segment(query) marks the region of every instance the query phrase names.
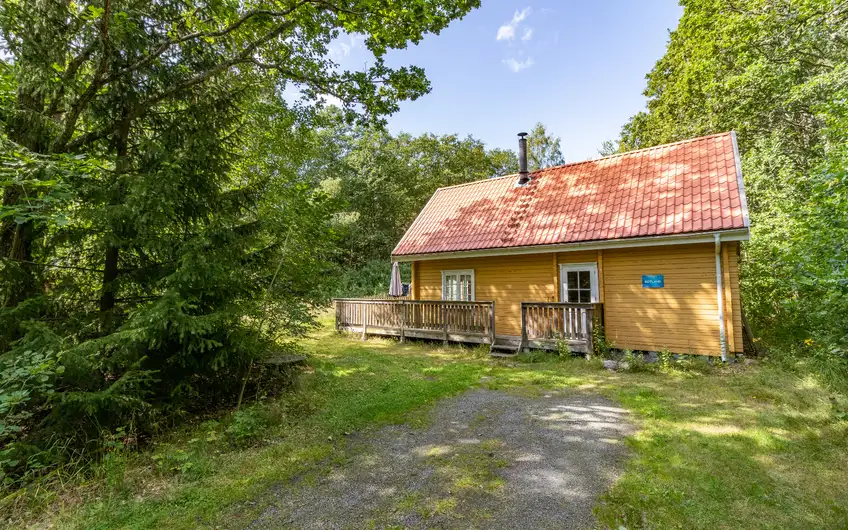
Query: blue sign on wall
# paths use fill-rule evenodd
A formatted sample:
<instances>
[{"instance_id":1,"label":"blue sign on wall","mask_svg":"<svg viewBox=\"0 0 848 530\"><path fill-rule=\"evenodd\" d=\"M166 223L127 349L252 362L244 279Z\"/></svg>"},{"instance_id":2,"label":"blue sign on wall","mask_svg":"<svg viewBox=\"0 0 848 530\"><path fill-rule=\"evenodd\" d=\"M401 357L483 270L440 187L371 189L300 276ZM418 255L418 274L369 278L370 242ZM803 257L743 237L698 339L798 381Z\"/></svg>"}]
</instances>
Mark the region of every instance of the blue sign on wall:
<instances>
[{"instance_id":1,"label":"blue sign on wall","mask_svg":"<svg viewBox=\"0 0 848 530\"><path fill-rule=\"evenodd\" d=\"M655 274L653 275L642 275L642 288L664 288L664 275L660 274Z\"/></svg>"}]
</instances>

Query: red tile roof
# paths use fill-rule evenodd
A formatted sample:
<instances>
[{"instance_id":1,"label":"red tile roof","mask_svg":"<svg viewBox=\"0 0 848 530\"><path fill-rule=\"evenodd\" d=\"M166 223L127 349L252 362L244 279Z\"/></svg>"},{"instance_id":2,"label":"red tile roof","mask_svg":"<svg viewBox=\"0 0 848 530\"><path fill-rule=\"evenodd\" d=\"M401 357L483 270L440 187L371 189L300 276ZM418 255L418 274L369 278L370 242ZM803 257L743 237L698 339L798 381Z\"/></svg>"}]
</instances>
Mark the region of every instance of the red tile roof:
<instances>
[{"instance_id":1,"label":"red tile roof","mask_svg":"<svg viewBox=\"0 0 848 530\"><path fill-rule=\"evenodd\" d=\"M586 161L531 172L532 181L524 187L516 187L517 176L513 175L438 189L393 251L393 256L571 243L747 228L747 210L735 153L735 140L732 133L723 133Z\"/></svg>"}]
</instances>

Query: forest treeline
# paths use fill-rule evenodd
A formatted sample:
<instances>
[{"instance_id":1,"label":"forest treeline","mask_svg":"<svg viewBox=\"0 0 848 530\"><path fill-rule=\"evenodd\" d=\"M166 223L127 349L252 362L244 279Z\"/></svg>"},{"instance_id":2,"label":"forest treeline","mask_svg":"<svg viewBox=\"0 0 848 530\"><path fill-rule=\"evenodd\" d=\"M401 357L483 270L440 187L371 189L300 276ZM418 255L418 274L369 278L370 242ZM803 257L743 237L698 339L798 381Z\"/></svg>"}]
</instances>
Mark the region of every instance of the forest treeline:
<instances>
[{"instance_id":1,"label":"forest treeline","mask_svg":"<svg viewBox=\"0 0 848 530\"><path fill-rule=\"evenodd\" d=\"M119 430L140 441L200 411L234 404L250 364L271 352L294 347L332 296L376 295L388 288L390 251L436 188L515 172L518 160L511 150L490 149L471 136L391 134L382 126L402 101L423 97L430 89L424 71L414 66L390 68L381 60L389 49L401 48L443 28L480 4L473 0L384 0L215 2L102 0L85 3L7 1L0 9L0 185L4 190L0 221L0 472L7 487L15 487L70 461L98 458L109 435ZM752 240L742 247L743 308L763 351L791 363L801 363L836 386L844 384L848 370L848 111L848 9L843 2L816 0L684 0L684 13L665 53L647 77L648 108L624 125L619 139L601 146L605 154L733 129L738 133L752 222ZM344 71L331 61L328 49L339 35L359 33L376 60L360 71ZM539 124L530 134L531 166L543 167L564 162L560 143ZM342 102L339 108L320 103L329 95ZM300 98L282 97L295 86Z\"/></svg>"},{"instance_id":2,"label":"forest treeline","mask_svg":"<svg viewBox=\"0 0 848 530\"><path fill-rule=\"evenodd\" d=\"M89 2L3 2L0 8L0 183L3 192L0 228L0 470L5 486L14 487L66 463L99 457L109 434L122 430L126 442L141 442L186 417L235 402L251 362L288 346L313 325L315 313L325 307L341 266L380 245L380 240L354 236L393 214L391 201L381 200L385 211L351 212L351 205L379 199L349 181L350 172L380 169L379 151L363 153L361 162L343 155L372 129L377 130L402 101L417 99L431 89L423 70L415 66L389 67L383 59L389 50L402 48L444 28L480 4L478 0L334 0L182 1L96 0ZM375 59L358 70L344 70L332 61L331 47L339 36L358 34ZM470 158L479 157L483 149L472 140L422 139L436 148L467 144ZM457 167L476 162L485 176L497 170L486 162L456 161ZM321 101L333 98L343 105L331 113ZM397 213L387 221L400 224L408 218ZM285 101L283 93L299 94L294 101ZM345 199L351 188L360 196ZM396 141L384 135L374 141Z\"/></svg>"},{"instance_id":3,"label":"forest treeline","mask_svg":"<svg viewBox=\"0 0 848 530\"><path fill-rule=\"evenodd\" d=\"M727 130L736 130L751 220L751 240L743 246L741 277L743 308L761 348L779 358L811 365L832 383L844 386L848 378L848 156L848 2L832 0L683 0L684 12L676 30L672 32L666 52L647 76L647 110L634 116L622 129L619 150L629 150Z\"/></svg>"}]
</instances>

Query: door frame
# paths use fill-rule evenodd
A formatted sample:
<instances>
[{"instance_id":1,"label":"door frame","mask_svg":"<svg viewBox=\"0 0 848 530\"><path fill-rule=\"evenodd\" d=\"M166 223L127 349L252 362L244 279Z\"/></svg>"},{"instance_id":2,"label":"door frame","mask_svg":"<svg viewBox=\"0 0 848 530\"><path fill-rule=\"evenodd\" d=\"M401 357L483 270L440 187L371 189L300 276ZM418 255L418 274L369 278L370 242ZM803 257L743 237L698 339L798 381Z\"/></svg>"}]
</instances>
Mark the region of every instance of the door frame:
<instances>
[{"instance_id":1,"label":"door frame","mask_svg":"<svg viewBox=\"0 0 848 530\"><path fill-rule=\"evenodd\" d=\"M559 274L560 302L567 303L567 277L566 273L569 271L583 271L588 269L590 272L591 303L595 304L600 303L600 298L598 274L598 262L587 262L583 263L565 263L559 265Z\"/></svg>"}]
</instances>

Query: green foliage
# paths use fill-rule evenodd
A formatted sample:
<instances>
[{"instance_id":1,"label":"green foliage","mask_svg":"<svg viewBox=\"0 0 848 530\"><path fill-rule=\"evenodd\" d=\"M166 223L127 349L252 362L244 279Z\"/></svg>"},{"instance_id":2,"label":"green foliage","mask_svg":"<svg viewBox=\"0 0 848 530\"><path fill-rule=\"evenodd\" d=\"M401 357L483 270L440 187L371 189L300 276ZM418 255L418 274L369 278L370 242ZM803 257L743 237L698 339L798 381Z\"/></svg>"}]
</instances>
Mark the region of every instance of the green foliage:
<instances>
[{"instance_id":1,"label":"green foliage","mask_svg":"<svg viewBox=\"0 0 848 530\"><path fill-rule=\"evenodd\" d=\"M262 410L258 408L253 407L243 409L238 411L233 414L231 421L225 432L234 446L243 447L251 444L258 440L268 425L267 418L262 414Z\"/></svg>"},{"instance_id":2,"label":"green foliage","mask_svg":"<svg viewBox=\"0 0 848 530\"><path fill-rule=\"evenodd\" d=\"M522 352L518 354L516 358L519 362L532 364L558 362L563 361L569 358L571 354L568 350L566 344L566 353L564 354L559 351L538 350L534 349L527 352Z\"/></svg>"},{"instance_id":3,"label":"green foliage","mask_svg":"<svg viewBox=\"0 0 848 530\"><path fill-rule=\"evenodd\" d=\"M592 331L593 335L593 354L603 359L607 359L611 358L615 345L614 341L607 341L605 331L600 317L596 317L594 322Z\"/></svg>"},{"instance_id":4,"label":"green foliage","mask_svg":"<svg viewBox=\"0 0 848 530\"><path fill-rule=\"evenodd\" d=\"M430 89L423 70L414 66L388 67L384 55L440 31L480 2L435 0L320 2L99 0L92 2L4 2L0 8L0 189L0 372L0 438L4 477L20 481L35 464L45 469L76 457L94 461L103 448L103 434L131 424L144 437L172 426L183 415L233 403L248 367L259 357L313 328L315 312L328 300L340 240L354 238L337 219L344 203L316 170L326 145L320 99L329 94L343 102L334 123L372 129L403 101L418 98ZM360 34L374 59L358 71L343 71L329 58L333 40L348 34ZM282 99L283 90L299 91L301 98L293 105ZM118 453L107 452L103 464L117 468Z\"/></svg>"},{"instance_id":5,"label":"green foliage","mask_svg":"<svg viewBox=\"0 0 848 530\"><path fill-rule=\"evenodd\" d=\"M572 355L572 353L567 340L559 333L556 338L556 350L559 355L564 356L568 356Z\"/></svg>"},{"instance_id":6,"label":"green foliage","mask_svg":"<svg viewBox=\"0 0 848 530\"><path fill-rule=\"evenodd\" d=\"M648 110L633 117L622 129L620 147L630 149L733 129L737 131L750 212L752 239L744 248L741 273L744 310L761 346L789 362L803 361L834 384L848 386L848 334L844 323L848 320L848 224L848 147L848 11L837 0L686 0L678 28L672 33L666 54L648 75Z\"/></svg>"},{"instance_id":7,"label":"green foliage","mask_svg":"<svg viewBox=\"0 0 848 530\"><path fill-rule=\"evenodd\" d=\"M338 265L338 280L335 286L335 293L337 297L364 297L387 296L391 277L392 263L387 259L367 261L358 266L352 265ZM411 264L403 263L399 265L402 281L408 284L411 277Z\"/></svg>"},{"instance_id":8,"label":"green foliage","mask_svg":"<svg viewBox=\"0 0 848 530\"><path fill-rule=\"evenodd\" d=\"M528 168L531 171L564 164L565 162L561 149L561 141L559 137L552 136L548 133L543 123L539 122L531 130L527 138L527 146Z\"/></svg>"},{"instance_id":9,"label":"green foliage","mask_svg":"<svg viewBox=\"0 0 848 530\"><path fill-rule=\"evenodd\" d=\"M663 371L669 371L671 368L674 361L673 355L667 348L663 348L658 355L658 360L660 367Z\"/></svg>"},{"instance_id":10,"label":"green foliage","mask_svg":"<svg viewBox=\"0 0 848 530\"><path fill-rule=\"evenodd\" d=\"M122 427L117 429L114 433L109 433L103 436L103 453L101 460L97 469L100 475L105 481L106 491L111 495L118 495L124 492L126 487L125 478L127 463L126 430Z\"/></svg>"},{"instance_id":11,"label":"green foliage","mask_svg":"<svg viewBox=\"0 0 848 530\"><path fill-rule=\"evenodd\" d=\"M323 189L331 190L342 199L341 211L336 214L334 227L340 235L338 262L346 266L363 267L366 275L375 269L368 263L374 260L389 261L391 251L437 188L508 174L517 170L517 158L512 151L487 150L482 142L471 137L461 138L454 135L439 136L427 134L416 137L403 133L394 136L383 130L362 126L350 126L341 120L338 112L328 112L323 116L327 123L317 132L318 154L308 172L309 178L322 183Z\"/></svg>"}]
</instances>

